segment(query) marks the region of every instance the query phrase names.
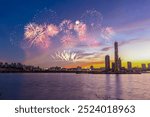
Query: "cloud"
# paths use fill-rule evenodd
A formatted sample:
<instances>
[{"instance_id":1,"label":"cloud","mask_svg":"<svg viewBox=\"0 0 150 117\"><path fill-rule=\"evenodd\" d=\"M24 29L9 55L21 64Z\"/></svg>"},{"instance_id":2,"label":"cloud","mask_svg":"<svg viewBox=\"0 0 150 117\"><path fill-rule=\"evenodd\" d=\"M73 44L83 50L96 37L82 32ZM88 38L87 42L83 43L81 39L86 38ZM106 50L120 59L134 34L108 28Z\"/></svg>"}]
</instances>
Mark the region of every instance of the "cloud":
<instances>
[{"instance_id":1,"label":"cloud","mask_svg":"<svg viewBox=\"0 0 150 117\"><path fill-rule=\"evenodd\" d=\"M79 51L74 52L77 53L78 56L78 60L83 62L87 61L91 62L92 61L97 61L98 60L99 62L100 58L104 55L104 53L98 52L93 52Z\"/></svg>"},{"instance_id":2,"label":"cloud","mask_svg":"<svg viewBox=\"0 0 150 117\"><path fill-rule=\"evenodd\" d=\"M148 39L138 38L132 38L134 39L130 39L125 41L121 41L119 42L119 46L121 46L132 43L132 42L143 41ZM110 47L105 47L100 50L102 51L108 51L112 49L114 47L112 46L108 46Z\"/></svg>"},{"instance_id":3,"label":"cloud","mask_svg":"<svg viewBox=\"0 0 150 117\"><path fill-rule=\"evenodd\" d=\"M100 50L102 51L107 51L113 48L114 47L105 47Z\"/></svg>"},{"instance_id":4,"label":"cloud","mask_svg":"<svg viewBox=\"0 0 150 117\"><path fill-rule=\"evenodd\" d=\"M98 40L94 39L89 39L88 41L87 39L87 44L88 46L93 48L96 47L100 47L101 44Z\"/></svg>"},{"instance_id":5,"label":"cloud","mask_svg":"<svg viewBox=\"0 0 150 117\"><path fill-rule=\"evenodd\" d=\"M97 68L98 68L105 63L102 61L98 61L100 62L81 62L70 64L63 67L68 68L76 68L77 66L81 66L83 68L88 68L92 65Z\"/></svg>"},{"instance_id":6,"label":"cloud","mask_svg":"<svg viewBox=\"0 0 150 117\"><path fill-rule=\"evenodd\" d=\"M121 46L132 43L132 42L136 42L143 41L141 42L148 40L148 38L144 38L140 37L142 38L135 38L124 41L121 41L119 44L119 46Z\"/></svg>"},{"instance_id":7,"label":"cloud","mask_svg":"<svg viewBox=\"0 0 150 117\"><path fill-rule=\"evenodd\" d=\"M128 32L131 33L132 31L136 31L137 33L137 30L142 29L149 29L150 21L150 19L146 19L142 21L139 21L131 23L124 25L119 26L121 27L115 28L115 31L118 33L124 32Z\"/></svg>"}]
</instances>

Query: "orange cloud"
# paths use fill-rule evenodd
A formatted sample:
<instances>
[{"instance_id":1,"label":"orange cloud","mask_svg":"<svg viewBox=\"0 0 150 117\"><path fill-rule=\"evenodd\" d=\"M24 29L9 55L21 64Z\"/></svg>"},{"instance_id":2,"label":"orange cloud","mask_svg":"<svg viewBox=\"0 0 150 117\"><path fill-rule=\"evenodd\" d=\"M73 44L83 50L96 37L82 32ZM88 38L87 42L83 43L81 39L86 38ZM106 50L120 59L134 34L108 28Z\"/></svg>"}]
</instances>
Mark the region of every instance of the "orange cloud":
<instances>
[{"instance_id":1,"label":"orange cloud","mask_svg":"<svg viewBox=\"0 0 150 117\"><path fill-rule=\"evenodd\" d=\"M104 67L104 62L102 61L100 62L94 62L80 63L71 64L63 67L68 68L76 68L77 66L81 66L83 68L88 68L92 65L96 68Z\"/></svg>"}]
</instances>

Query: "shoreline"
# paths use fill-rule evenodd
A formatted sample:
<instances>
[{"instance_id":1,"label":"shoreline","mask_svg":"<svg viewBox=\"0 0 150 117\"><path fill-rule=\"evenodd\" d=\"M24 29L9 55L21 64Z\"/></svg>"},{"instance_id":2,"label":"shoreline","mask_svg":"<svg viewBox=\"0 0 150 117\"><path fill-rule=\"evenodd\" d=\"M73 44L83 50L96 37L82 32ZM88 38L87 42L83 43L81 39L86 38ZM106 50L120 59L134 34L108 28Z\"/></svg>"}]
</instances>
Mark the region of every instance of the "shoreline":
<instances>
[{"instance_id":1,"label":"shoreline","mask_svg":"<svg viewBox=\"0 0 150 117\"><path fill-rule=\"evenodd\" d=\"M0 71L1 74L10 73L68 73L83 74L139 74L146 73L150 73L150 72L101 72L95 71L97 72L93 71L94 72L88 71Z\"/></svg>"}]
</instances>

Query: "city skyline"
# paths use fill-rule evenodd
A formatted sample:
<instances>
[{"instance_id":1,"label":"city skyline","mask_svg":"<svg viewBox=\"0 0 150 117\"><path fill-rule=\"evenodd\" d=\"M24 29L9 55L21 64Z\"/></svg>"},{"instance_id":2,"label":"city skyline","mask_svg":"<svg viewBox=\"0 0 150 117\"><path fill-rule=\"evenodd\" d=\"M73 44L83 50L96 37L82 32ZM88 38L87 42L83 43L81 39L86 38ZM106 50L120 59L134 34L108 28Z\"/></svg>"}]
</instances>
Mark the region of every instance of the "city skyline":
<instances>
[{"instance_id":1,"label":"city skyline","mask_svg":"<svg viewBox=\"0 0 150 117\"><path fill-rule=\"evenodd\" d=\"M58 66L69 68L80 66L84 68L90 68L91 64L95 68L105 67L105 55L109 55L111 63L115 60L113 45L116 40L119 44L119 56L115 58L117 62L121 61L123 67L141 67L141 64L146 64L150 63L150 52L149 54L150 46L149 47L150 39L149 29L150 21L150 14L146 11L150 10L149 6L150 2L149 0L141 1L143 0L138 0L136 5L134 1L127 0L117 1L113 0L109 3L103 0L92 0L94 1L87 0L83 1L75 0L71 1L67 0L52 0L41 2L38 0L35 2L31 2L23 1L23 3L18 0L14 0L9 6L6 1L2 1L2 3L0 6L0 10L3 11L0 15L0 38L1 42L0 47L0 61L5 62L20 62L26 64L43 67ZM31 27L35 29L36 35L31 35ZM127 62L132 62L132 65L127 64ZM16 3L19 4L20 7L16 7ZM112 66L110 63L110 68ZM10 13L9 11L13 11Z\"/></svg>"},{"instance_id":2,"label":"city skyline","mask_svg":"<svg viewBox=\"0 0 150 117\"><path fill-rule=\"evenodd\" d=\"M102 73L126 73L124 74L129 73L135 73L141 71L145 71L150 70L150 63L146 64L145 63L141 63L141 67L133 67L132 64L134 64L130 61L126 61L126 67L122 66L122 61L120 56L119 55L119 51L118 44L119 46L118 42L115 41L114 44L114 61L111 61L110 57L109 55L105 55L105 63L104 67L99 67L98 69L96 68L92 65L91 66L86 68L88 70L92 71L96 71L95 70L99 73L99 72ZM54 70L59 71L63 71L70 70L76 72L76 71L80 71L84 69L85 69L84 67L80 66L69 68L64 67L60 67L59 65L47 67L48 68L43 68L39 66L25 65L24 65L21 63L10 63L4 62L6 63L0 62L0 68L3 68L1 69L0 70L2 72L12 72L16 69L17 70L26 71L24 72L28 71L31 72L35 70L35 71L39 72L45 70L43 71L51 70L49 71L53 70L52 71Z\"/></svg>"}]
</instances>

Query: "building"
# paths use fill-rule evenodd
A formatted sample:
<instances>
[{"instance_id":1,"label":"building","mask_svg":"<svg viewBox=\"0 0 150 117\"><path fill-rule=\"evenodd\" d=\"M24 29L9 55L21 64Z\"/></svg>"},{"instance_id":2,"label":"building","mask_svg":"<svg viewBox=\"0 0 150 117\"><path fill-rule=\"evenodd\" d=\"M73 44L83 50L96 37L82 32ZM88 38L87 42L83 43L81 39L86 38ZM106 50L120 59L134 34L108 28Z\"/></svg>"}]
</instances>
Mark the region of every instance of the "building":
<instances>
[{"instance_id":1,"label":"building","mask_svg":"<svg viewBox=\"0 0 150 117\"><path fill-rule=\"evenodd\" d=\"M82 71L82 67L78 66L77 69L77 71Z\"/></svg>"},{"instance_id":2,"label":"building","mask_svg":"<svg viewBox=\"0 0 150 117\"><path fill-rule=\"evenodd\" d=\"M0 67L4 66L3 65L2 61L1 63L0 61Z\"/></svg>"},{"instance_id":3,"label":"building","mask_svg":"<svg viewBox=\"0 0 150 117\"><path fill-rule=\"evenodd\" d=\"M90 66L90 70L93 71L94 69L94 67L92 66Z\"/></svg>"},{"instance_id":4,"label":"building","mask_svg":"<svg viewBox=\"0 0 150 117\"><path fill-rule=\"evenodd\" d=\"M115 64L116 63L112 62L112 71L115 71Z\"/></svg>"},{"instance_id":5,"label":"building","mask_svg":"<svg viewBox=\"0 0 150 117\"><path fill-rule=\"evenodd\" d=\"M55 67L45 68L48 70L56 71L60 71L62 68L57 66Z\"/></svg>"},{"instance_id":6,"label":"building","mask_svg":"<svg viewBox=\"0 0 150 117\"><path fill-rule=\"evenodd\" d=\"M142 65L142 71L145 71L146 69L146 64L142 64L141 67Z\"/></svg>"},{"instance_id":7,"label":"building","mask_svg":"<svg viewBox=\"0 0 150 117\"><path fill-rule=\"evenodd\" d=\"M150 62L148 65L148 70L150 70Z\"/></svg>"},{"instance_id":8,"label":"building","mask_svg":"<svg viewBox=\"0 0 150 117\"><path fill-rule=\"evenodd\" d=\"M118 65L120 71L122 67L122 65L121 58L118 59Z\"/></svg>"},{"instance_id":9,"label":"building","mask_svg":"<svg viewBox=\"0 0 150 117\"><path fill-rule=\"evenodd\" d=\"M131 62L127 62L127 68L129 71L132 70L132 63Z\"/></svg>"},{"instance_id":10,"label":"building","mask_svg":"<svg viewBox=\"0 0 150 117\"><path fill-rule=\"evenodd\" d=\"M118 59L119 61L118 54L118 42L115 42L114 45L114 50L115 54L114 52L115 57L114 55L115 59L114 57L115 63L115 72L119 71L119 65L118 67L119 63Z\"/></svg>"},{"instance_id":11,"label":"building","mask_svg":"<svg viewBox=\"0 0 150 117\"><path fill-rule=\"evenodd\" d=\"M110 70L110 59L109 55L106 55L105 58L105 70L108 71Z\"/></svg>"}]
</instances>

